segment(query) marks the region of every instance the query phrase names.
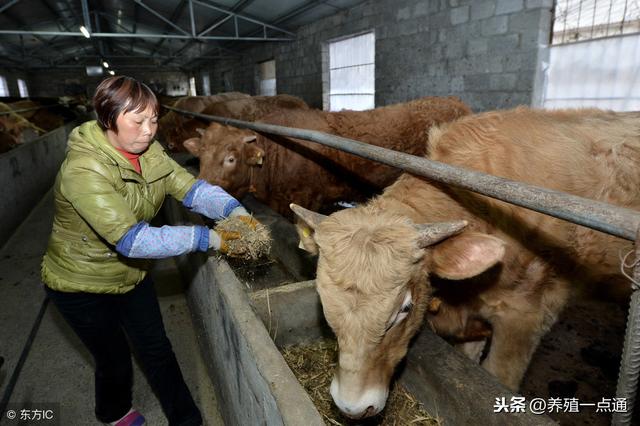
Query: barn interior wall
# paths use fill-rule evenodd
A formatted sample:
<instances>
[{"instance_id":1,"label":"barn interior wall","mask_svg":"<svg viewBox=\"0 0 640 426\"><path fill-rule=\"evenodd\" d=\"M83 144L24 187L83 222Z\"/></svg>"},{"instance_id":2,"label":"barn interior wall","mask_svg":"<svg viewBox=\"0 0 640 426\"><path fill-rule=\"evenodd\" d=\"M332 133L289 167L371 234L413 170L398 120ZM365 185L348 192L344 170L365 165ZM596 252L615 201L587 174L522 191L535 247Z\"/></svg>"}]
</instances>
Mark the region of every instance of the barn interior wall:
<instances>
[{"instance_id":1,"label":"barn interior wall","mask_svg":"<svg viewBox=\"0 0 640 426\"><path fill-rule=\"evenodd\" d=\"M56 97L64 95L84 95L88 97L92 97L98 84L106 75L95 77L88 77L83 68L64 70L54 69L43 72L29 73L28 83L31 97ZM118 72L118 74L128 75L144 82L159 93L164 94L176 88L184 88L185 94L188 87L189 75L181 71L167 70L162 70L148 69L126 69ZM17 95L17 85L15 91Z\"/></svg>"},{"instance_id":2,"label":"barn interior wall","mask_svg":"<svg viewBox=\"0 0 640 426\"><path fill-rule=\"evenodd\" d=\"M226 91L224 75L232 77L232 90L256 94L254 70L257 63L271 59L276 59L277 92L299 96L315 108L323 108L323 80L322 47L330 40L374 29L376 36L376 105L380 106L430 95L456 95L477 111L506 108L522 104L531 105L533 87L540 49L547 46L550 32L553 0L399 0L370 0L356 6L298 29L296 41L290 42L266 43L247 49L240 60L219 62L210 70L212 93Z\"/></svg>"}]
</instances>

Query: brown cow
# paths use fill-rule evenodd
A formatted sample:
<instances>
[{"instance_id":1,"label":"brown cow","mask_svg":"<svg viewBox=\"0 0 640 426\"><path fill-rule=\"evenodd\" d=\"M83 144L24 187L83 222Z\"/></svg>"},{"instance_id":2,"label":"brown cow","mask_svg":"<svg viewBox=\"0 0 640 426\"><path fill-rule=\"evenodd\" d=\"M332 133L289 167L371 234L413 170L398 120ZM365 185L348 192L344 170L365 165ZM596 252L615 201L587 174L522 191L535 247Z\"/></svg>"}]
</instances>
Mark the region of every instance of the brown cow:
<instances>
[{"instance_id":1,"label":"brown cow","mask_svg":"<svg viewBox=\"0 0 640 426\"><path fill-rule=\"evenodd\" d=\"M166 145L170 143L174 145L179 144L192 135L188 130L186 134L184 126L191 118L175 112L169 111L160 118L159 122L157 139ZM177 99L171 106L188 111L200 113L211 103L244 98L250 98L250 95L238 92L227 92L209 96L188 96Z\"/></svg>"},{"instance_id":2,"label":"brown cow","mask_svg":"<svg viewBox=\"0 0 640 426\"><path fill-rule=\"evenodd\" d=\"M257 96L246 98L211 103L204 108L201 112L203 114L219 116L247 121L255 121L272 113L285 114L290 110L295 109L305 110L309 109L308 105L301 99L293 96L283 94L272 96ZM177 152L186 150L183 143L186 139L199 136L198 129L203 129L208 126L208 122L198 119L191 118L184 121L182 127L182 131L180 136L174 136L175 139L167 144L170 151Z\"/></svg>"},{"instance_id":3,"label":"brown cow","mask_svg":"<svg viewBox=\"0 0 640 426\"><path fill-rule=\"evenodd\" d=\"M0 102L0 112L9 112L9 114L4 114L0 115L0 152L5 152L24 142L27 129L30 129L31 135L26 136L36 136L38 132L42 133L45 131L37 127L22 116L20 114L12 112L14 108L4 103Z\"/></svg>"},{"instance_id":4,"label":"brown cow","mask_svg":"<svg viewBox=\"0 0 640 426\"><path fill-rule=\"evenodd\" d=\"M54 111L51 105L46 105L40 102L29 100L22 100L8 104L9 107L14 110L27 110L19 113L18 114L33 124L42 133L53 130L64 125L64 117ZM53 107L57 106L55 103Z\"/></svg>"},{"instance_id":5,"label":"brown cow","mask_svg":"<svg viewBox=\"0 0 640 426\"><path fill-rule=\"evenodd\" d=\"M442 301L436 313L426 315L436 332L445 335L461 335L471 322L488 323L492 329L491 345L481 365L507 386L516 391L541 337L547 332L568 300L571 282L613 284L613 279L630 288L619 272L618 252L627 253L632 247L630 242L500 201L405 174L379 196L361 207L339 211L326 218L296 206L291 206L309 227L298 225L303 247L319 253L316 284L327 320L337 335L340 350L339 365L330 389L335 403L347 415L358 418L375 414L384 407L393 370L406 353L409 340L421 326L428 302L433 296ZM430 158L455 165L640 211L640 113L617 113L594 110L578 110L549 112L521 109L470 116L430 132Z\"/></svg>"},{"instance_id":6,"label":"brown cow","mask_svg":"<svg viewBox=\"0 0 640 426\"><path fill-rule=\"evenodd\" d=\"M194 155L200 157L200 178L221 186L238 198L250 192L280 214L290 216L289 203L295 202L311 209L318 209L335 201L362 199L389 184L400 174L396 169L324 146L310 142L273 136L268 137L248 131L237 131L212 123L204 136L185 141L185 147ZM261 122L285 126L317 130L416 155L423 155L427 147L426 143L429 129L434 125L454 120L469 113L468 107L456 98L425 97L414 101L365 111L326 112L315 110L295 110L278 112L264 117Z\"/></svg>"}]
</instances>

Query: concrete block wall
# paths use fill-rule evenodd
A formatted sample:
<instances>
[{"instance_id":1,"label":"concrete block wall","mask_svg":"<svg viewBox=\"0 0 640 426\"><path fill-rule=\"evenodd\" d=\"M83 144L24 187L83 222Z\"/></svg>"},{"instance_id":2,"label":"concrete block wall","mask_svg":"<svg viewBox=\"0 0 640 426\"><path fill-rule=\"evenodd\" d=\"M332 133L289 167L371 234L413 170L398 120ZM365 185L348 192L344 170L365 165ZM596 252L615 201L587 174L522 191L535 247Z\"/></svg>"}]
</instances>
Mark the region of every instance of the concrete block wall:
<instances>
[{"instance_id":1,"label":"concrete block wall","mask_svg":"<svg viewBox=\"0 0 640 426\"><path fill-rule=\"evenodd\" d=\"M457 95L476 111L507 108L522 104L530 105L541 50L547 45L550 33L553 0L370 0L349 9L297 29L297 38L294 42L265 43L246 50L241 60L220 62L210 69L212 93L224 90L222 73L231 71L234 90L255 94L254 69L257 63L271 58L276 59L277 91L301 97L313 107L322 108L323 100L323 48L329 40L373 30L376 35L376 107L430 95Z\"/></svg>"},{"instance_id":2,"label":"concrete block wall","mask_svg":"<svg viewBox=\"0 0 640 426\"><path fill-rule=\"evenodd\" d=\"M68 135L76 124L70 123L46 134L37 139L23 144L7 152L0 155L0 216L0 247L2 247L14 231L53 184L61 163L64 159Z\"/></svg>"}]
</instances>

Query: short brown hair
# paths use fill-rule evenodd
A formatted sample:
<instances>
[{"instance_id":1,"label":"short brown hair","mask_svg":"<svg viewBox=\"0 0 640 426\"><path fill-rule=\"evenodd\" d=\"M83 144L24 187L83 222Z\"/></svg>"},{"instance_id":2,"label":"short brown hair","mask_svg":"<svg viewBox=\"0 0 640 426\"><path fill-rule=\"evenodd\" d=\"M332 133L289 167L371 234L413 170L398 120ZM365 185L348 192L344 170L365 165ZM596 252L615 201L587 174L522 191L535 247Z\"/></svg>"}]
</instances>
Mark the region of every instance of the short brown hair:
<instances>
[{"instance_id":1,"label":"short brown hair","mask_svg":"<svg viewBox=\"0 0 640 426\"><path fill-rule=\"evenodd\" d=\"M125 76L115 76L106 78L98 85L93 100L99 126L104 130L111 130L117 133L118 131L116 123L118 116L122 113L127 113L132 111L141 112L150 106L158 115L160 106L155 95L149 87L133 78Z\"/></svg>"}]
</instances>

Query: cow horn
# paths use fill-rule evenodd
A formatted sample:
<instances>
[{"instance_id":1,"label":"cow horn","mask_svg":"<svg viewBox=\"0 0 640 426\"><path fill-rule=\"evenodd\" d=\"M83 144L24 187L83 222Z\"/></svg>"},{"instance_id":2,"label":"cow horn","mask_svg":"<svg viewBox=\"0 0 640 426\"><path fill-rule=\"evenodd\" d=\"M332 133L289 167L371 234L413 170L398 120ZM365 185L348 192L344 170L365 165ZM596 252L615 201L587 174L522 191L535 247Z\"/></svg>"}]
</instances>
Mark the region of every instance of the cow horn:
<instances>
[{"instance_id":1,"label":"cow horn","mask_svg":"<svg viewBox=\"0 0 640 426\"><path fill-rule=\"evenodd\" d=\"M249 143L257 140L257 137L254 135L250 135L252 136L246 136L243 138L243 142Z\"/></svg>"},{"instance_id":2,"label":"cow horn","mask_svg":"<svg viewBox=\"0 0 640 426\"><path fill-rule=\"evenodd\" d=\"M200 128L196 128L195 130L200 136L204 136L204 135L206 131L205 129Z\"/></svg>"},{"instance_id":3,"label":"cow horn","mask_svg":"<svg viewBox=\"0 0 640 426\"><path fill-rule=\"evenodd\" d=\"M468 221L457 221L455 222L445 222L414 225L419 233L418 240L418 245L422 248L430 246L459 233L468 225Z\"/></svg>"},{"instance_id":4,"label":"cow horn","mask_svg":"<svg viewBox=\"0 0 640 426\"><path fill-rule=\"evenodd\" d=\"M297 215L312 228L316 228L319 224L327 218L327 216L315 212L304 208L291 202L290 206L291 210Z\"/></svg>"}]
</instances>

